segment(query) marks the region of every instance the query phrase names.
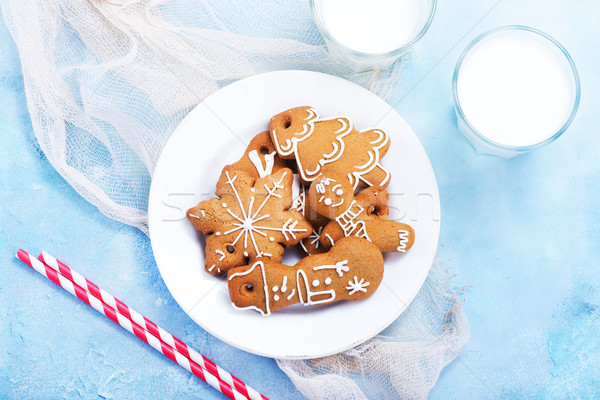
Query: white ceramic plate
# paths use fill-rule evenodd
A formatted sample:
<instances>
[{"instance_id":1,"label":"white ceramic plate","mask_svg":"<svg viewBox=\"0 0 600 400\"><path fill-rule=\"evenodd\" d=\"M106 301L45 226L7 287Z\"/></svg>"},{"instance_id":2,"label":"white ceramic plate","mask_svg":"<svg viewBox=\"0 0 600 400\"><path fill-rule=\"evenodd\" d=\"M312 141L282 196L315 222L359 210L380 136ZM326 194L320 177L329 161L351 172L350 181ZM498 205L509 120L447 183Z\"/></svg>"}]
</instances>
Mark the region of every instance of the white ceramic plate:
<instances>
[{"instance_id":1,"label":"white ceramic plate","mask_svg":"<svg viewBox=\"0 0 600 400\"><path fill-rule=\"evenodd\" d=\"M439 232L439 198L434 174L426 154L414 133L400 116L385 102L367 90L345 80L324 74L304 71L281 71L254 76L229 85L209 97L189 114L175 131L163 150L153 175L149 201L149 223L152 246L161 275L173 296L187 314L203 328L225 342L249 352L274 358L313 358L334 354L366 341L384 329L402 313L418 292L428 273L436 250ZM392 171L392 180L389 186L391 211L390 218L410 224L416 231L416 240L412 249L404 254L385 254L385 272L382 284L374 295L361 302L341 302L329 305L308 307L294 305L265 317L252 310L235 310L230 302L225 278L214 277L204 271L204 239L185 218L185 211L200 201L214 196L215 185L223 166L239 159L252 137L267 128L270 117L286 109L301 105L312 105L323 117L348 116L359 131L376 127L389 132L392 141L390 149L382 163ZM290 249L285 253L284 262L292 266L299 258L299 254Z\"/></svg>"}]
</instances>

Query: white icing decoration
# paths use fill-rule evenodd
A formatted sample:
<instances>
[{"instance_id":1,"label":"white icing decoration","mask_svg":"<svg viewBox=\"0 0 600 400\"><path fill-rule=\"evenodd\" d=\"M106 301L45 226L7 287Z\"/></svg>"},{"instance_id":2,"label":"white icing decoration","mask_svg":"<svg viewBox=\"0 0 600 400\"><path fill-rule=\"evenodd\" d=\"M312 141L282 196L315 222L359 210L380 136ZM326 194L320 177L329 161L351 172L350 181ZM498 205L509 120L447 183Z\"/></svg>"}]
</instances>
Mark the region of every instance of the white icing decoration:
<instances>
[{"instance_id":1,"label":"white icing decoration","mask_svg":"<svg viewBox=\"0 0 600 400\"><path fill-rule=\"evenodd\" d=\"M332 279L329 277L327 277L324 282L327 286L328 285L332 283Z\"/></svg>"},{"instance_id":2,"label":"white icing decoration","mask_svg":"<svg viewBox=\"0 0 600 400\"><path fill-rule=\"evenodd\" d=\"M339 202L335 204L332 204L332 208L333 206L334 208L339 206L343 204L344 203L344 199L342 197Z\"/></svg>"},{"instance_id":3,"label":"white icing decoration","mask_svg":"<svg viewBox=\"0 0 600 400\"><path fill-rule=\"evenodd\" d=\"M332 182L336 182L336 180L331 178L324 178L316 185L316 189L317 193L323 194L326 193L326 189L325 186L329 186L331 183Z\"/></svg>"},{"instance_id":4,"label":"white icing decoration","mask_svg":"<svg viewBox=\"0 0 600 400\"><path fill-rule=\"evenodd\" d=\"M215 233L216 236L220 236L221 234L222 233L218 231L216 232Z\"/></svg>"},{"instance_id":5,"label":"white icing decoration","mask_svg":"<svg viewBox=\"0 0 600 400\"><path fill-rule=\"evenodd\" d=\"M272 291L275 292L277 292L279 290L278 285L277 287L276 285L272 287Z\"/></svg>"},{"instance_id":6,"label":"white icing decoration","mask_svg":"<svg viewBox=\"0 0 600 400\"><path fill-rule=\"evenodd\" d=\"M274 237L269 237L269 241L274 242L275 238L274 240Z\"/></svg>"},{"instance_id":7,"label":"white icing decoration","mask_svg":"<svg viewBox=\"0 0 600 400\"><path fill-rule=\"evenodd\" d=\"M399 236L399 245L396 249L400 252L405 252L406 250L406 244L407 246L409 232L405 230L398 230Z\"/></svg>"},{"instance_id":8,"label":"white icing decoration","mask_svg":"<svg viewBox=\"0 0 600 400\"><path fill-rule=\"evenodd\" d=\"M222 251L217 249L216 251L215 249L215 253L219 254L220 256L219 260L218 260L219 262L223 260L225 257L225 253Z\"/></svg>"},{"instance_id":9,"label":"white icing decoration","mask_svg":"<svg viewBox=\"0 0 600 400\"><path fill-rule=\"evenodd\" d=\"M272 253L262 252L262 256L268 257L272 257L274 255L270 254Z\"/></svg>"},{"instance_id":10,"label":"white icing decoration","mask_svg":"<svg viewBox=\"0 0 600 400\"><path fill-rule=\"evenodd\" d=\"M300 246L301 246L305 253L309 253L304 243L304 239L303 238L300 242Z\"/></svg>"},{"instance_id":11,"label":"white icing decoration","mask_svg":"<svg viewBox=\"0 0 600 400\"><path fill-rule=\"evenodd\" d=\"M335 192L337 196L342 196L344 193L342 189L337 189Z\"/></svg>"},{"instance_id":12,"label":"white icing decoration","mask_svg":"<svg viewBox=\"0 0 600 400\"><path fill-rule=\"evenodd\" d=\"M272 174L274 163L274 159L276 152L273 152L264 156L264 161L265 163L264 168L259 154L257 150L253 150L249 152L248 157L255 167L258 173L260 178L264 178L268 175Z\"/></svg>"},{"instance_id":13,"label":"white icing decoration","mask_svg":"<svg viewBox=\"0 0 600 400\"><path fill-rule=\"evenodd\" d=\"M248 252L244 251L246 252L243 253L245 257L248 257L249 256Z\"/></svg>"},{"instance_id":14,"label":"white icing decoration","mask_svg":"<svg viewBox=\"0 0 600 400\"><path fill-rule=\"evenodd\" d=\"M324 204L328 206L332 204L332 200L330 198L326 198L324 201Z\"/></svg>"},{"instance_id":15,"label":"white icing decoration","mask_svg":"<svg viewBox=\"0 0 600 400\"><path fill-rule=\"evenodd\" d=\"M349 208L342 214L335 219L338 223L344 232L344 237L352 236L356 236L364 238L371 241L366 231L365 222L360 220L355 222L355 218L364 211L364 208L357 203L356 200L353 200Z\"/></svg>"},{"instance_id":16,"label":"white icing decoration","mask_svg":"<svg viewBox=\"0 0 600 400\"><path fill-rule=\"evenodd\" d=\"M313 279L312 286L317 287L318 287L320 283L318 279L315 279L314 281Z\"/></svg>"},{"instance_id":17,"label":"white icing decoration","mask_svg":"<svg viewBox=\"0 0 600 400\"><path fill-rule=\"evenodd\" d=\"M202 219L196 215L189 213L188 215L193 218L198 219Z\"/></svg>"},{"instance_id":18,"label":"white icing decoration","mask_svg":"<svg viewBox=\"0 0 600 400\"><path fill-rule=\"evenodd\" d=\"M311 234L308 238L301 240L300 244L303 249L306 253L309 253L306 247L305 248L304 240L309 240L310 245L315 245L315 249L318 249L320 244L321 234L323 230L323 226L320 226L316 232L314 228L313 229Z\"/></svg>"},{"instance_id":19,"label":"white icing decoration","mask_svg":"<svg viewBox=\"0 0 600 400\"><path fill-rule=\"evenodd\" d=\"M202 209L200 210L203 217L205 217L205 210Z\"/></svg>"},{"instance_id":20,"label":"white icing decoration","mask_svg":"<svg viewBox=\"0 0 600 400\"><path fill-rule=\"evenodd\" d=\"M348 272L349 271L349 267L347 266L348 262L347 260L342 260L333 265L325 265L317 266L313 267L313 270L316 271L324 269L334 269L339 276L340 277L342 277L344 272Z\"/></svg>"},{"instance_id":21,"label":"white icing decoration","mask_svg":"<svg viewBox=\"0 0 600 400\"><path fill-rule=\"evenodd\" d=\"M364 278L361 278L359 282L358 279L355 275L353 281L348 281L348 285L350 285L345 288L349 291L348 295L352 295L357 292L360 291L366 293L367 291L366 287L370 285L370 283L369 282L365 282Z\"/></svg>"},{"instance_id":22,"label":"white icing decoration","mask_svg":"<svg viewBox=\"0 0 600 400\"><path fill-rule=\"evenodd\" d=\"M332 246L335 244L333 239L329 234L325 234L325 236L330 242Z\"/></svg>"},{"instance_id":23,"label":"white icing decoration","mask_svg":"<svg viewBox=\"0 0 600 400\"><path fill-rule=\"evenodd\" d=\"M294 209L303 215L304 215L306 204L306 197L304 185L301 183L298 175L294 173L294 178L292 188L292 192L293 204L291 209Z\"/></svg>"},{"instance_id":24,"label":"white icing decoration","mask_svg":"<svg viewBox=\"0 0 600 400\"><path fill-rule=\"evenodd\" d=\"M274 295L273 299L275 300L273 301L277 301L281 298L277 295Z\"/></svg>"},{"instance_id":25,"label":"white icing decoration","mask_svg":"<svg viewBox=\"0 0 600 400\"><path fill-rule=\"evenodd\" d=\"M253 187L251 188L250 189L251 192L255 192L257 190Z\"/></svg>"},{"instance_id":26,"label":"white icing decoration","mask_svg":"<svg viewBox=\"0 0 600 400\"><path fill-rule=\"evenodd\" d=\"M217 266L213 264L208 270L209 272L213 272L211 271Z\"/></svg>"},{"instance_id":27,"label":"white icing decoration","mask_svg":"<svg viewBox=\"0 0 600 400\"><path fill-rule=\"evenodd\" d=\"M342 187L342 185L338 183L339 184L337 184L332 187L332 191L335 192L337 189ZM343 194L343 191L342 192Z\"/></svg>"},{"instance_id":28,"label":"white icing decoration","mask_svg":"<svg viewBox=\"0 0 600 400\"><path fill-rule=\"evenodd\" d=\"M261 261L257 261L249 270L242 272L231 274L227 280L231 280L237 276L242 276L250 274L256 267L256 266L260 266L263 280L264 286L263 286L265 294L265 307L266 311L264 311L258 307L255 306L239 307L232 303L232 305L234 308L242 310L247 309L253 309L260 312L264 316L270 315L270 309L268 288L266 278L264 267L264 263Z\"/></svg>"},{"instance_id":29,"label":"white icing decoration","mask_svg":"<svg viewBox=\"0 0 600 400\"><path fill-rule=\"evenodd\" d=\"M290 294L287 298L287 300L289 300L294 296L296 289L292 288L292 290Z\"/></svg>"},{"instance_id":30,"label":"white icing decoration","mask_svg":"<svg viewBox=\"0 0 600 400\"><path fill-rule=\"evenodd\" d=\"M286 292L287 288L286 283L287 285L287 276L288 275L284 276L283 281L281 287L281 292L284 293Z\"/></svg>"},{"instance_id":31,"label":"white icing decoration","mask_svg":"<svg viewBox=\"0 0 600 400\"><path fill-rule=\"evenodd\" d=\"M299 301L305 305L316 305L335 301L335 290L331 289L323 291L314 292L310 290L308 279L306 273L302 269L298 269L296 273L297 285ZM300 277L302 277L307 295L307 299L303 299L300 284L301 284ZM328 295L331 297L316 301L311 300L316 296L320 295Z\"/></svg>"},{"instance_id":32,"label":"white icing decoration","mask_svg":"<svg viewBox=\"0 0 600 400\"><path fill-rule=\"evenodd\" d=\"M226 203L222 203L222 207L225 208L227 207L227 204Z\"/></svg>"},{"instance_id":33,"label":"white icing decoration","mask_svg":"<svg viewBox=\"0 0 600 400\"><path fill-rule=\"evenodd\" d=\"M352 132L354 128L351 121L348 118L320 119L314 109L308 109L309 116L304 119L302 131L294 133L294 137L285 140L283 144L278 140L278 134L276 130L272 131L273 139L277 148L278 153L282 156L294 155L298 166L298 170L304 181L311 182L320 174L321 167L327 164L332 163L341 158L345 151L345 143L343 138ZM310 170L302 166L302 161L298 156L298 145L312 135L314 131L315 122L337 120L342 126L333 133L336 134L335 141L330 142L334 149L331 153L322 155L322 159L319 159L314 170ZM380 144L368 149L369 161L363 165L355 166L356 171L348 174L355 190L361 180L370 186L374 185L362 177L376 168L381 169L385 174L384 180L376 184L385 186L390 178L390 173L379 162L380 155L378 151L388 145L389 137L385 132L378 129L371 130L378 135L378 138L370 143L372 145L380 141ZM307 144L308 147L313 144Z\"/></svg>"},{"instance_id":34,"label":"white icing decoration","mask_svg":"<svg viewBox=\"0 0 600 400\"><path fill-rule=\"evenodd\" d=\"M295 233L307 231L305 229L300 229L295 227L300 221L289 218L280 228L259 226L254 223L270 217L269 213L258 216L265 205L272 196L281 198L281 195L276 193L276 190L285 188L281 183L287 174L287 172L283 173L279 181L273 183L272 189L266 183L264 186L268 194L256 211L253 211L255 196L250 196L247 212L234 184L237 178L237 174L230 178L229 171L225 171L226 175L228 179L226 183L230 185L238 202L242 216L237 215L229 209L226 211L239 223L233 223L234 228L224 232L225 235L238 231L239 233L231 245L235 245L242 236L244 236L244 248L248 249L248 235L254 247L257 257L264 255L272 256L271 254L262 252L258 247L254 234L258 234L266 238L267 234L263 231L278 231L282 233L286 241L289 240L289 236L296 240Z\"/></svg>"}]
</instances>

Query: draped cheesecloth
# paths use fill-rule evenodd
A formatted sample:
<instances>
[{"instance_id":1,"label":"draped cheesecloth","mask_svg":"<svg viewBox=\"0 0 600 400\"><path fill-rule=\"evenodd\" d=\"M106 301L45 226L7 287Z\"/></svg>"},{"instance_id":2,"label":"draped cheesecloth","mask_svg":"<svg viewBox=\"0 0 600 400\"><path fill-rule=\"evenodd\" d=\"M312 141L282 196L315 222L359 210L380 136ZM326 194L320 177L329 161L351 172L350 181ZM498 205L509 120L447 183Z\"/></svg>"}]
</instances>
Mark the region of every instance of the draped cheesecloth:
<instances>
[{"instance_id":1,"label":"draped cheesecloth","mask_svg":"<svg viewBox=\"0 0 600 400\"><path fill-rule=\"evenodd\" d=\"M357 72L329 55L312 20L307 2L264 0L260 2L183 0L0 0L7 25L18 47L22 65L28 106L35 135L40 146L52 165L79 193L110 218L135 226L147 233L147 200L152 172L164 144L175 127L192 108L213 92L233 81L262 72L285 69L306 69L337 75L357 83L385 98L399 74L401 61L384 71ZM390 328L365 344L336 356L310 361L277 361L304 395L312 399L410 398L425 398L445 365L457 356L468 337L468 325L455 294L447 287L450 279L435 265L424 288L406 313Z\"/></svg>"}]
</instances>

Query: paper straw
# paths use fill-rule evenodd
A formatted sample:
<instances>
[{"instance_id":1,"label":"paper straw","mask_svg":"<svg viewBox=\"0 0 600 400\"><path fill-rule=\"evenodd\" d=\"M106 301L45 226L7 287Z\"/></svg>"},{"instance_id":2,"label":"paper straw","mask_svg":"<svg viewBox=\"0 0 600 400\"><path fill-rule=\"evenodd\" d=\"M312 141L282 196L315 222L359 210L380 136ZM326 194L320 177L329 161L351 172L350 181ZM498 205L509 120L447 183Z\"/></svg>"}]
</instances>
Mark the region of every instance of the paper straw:
<instances>
[{"instance_id":1,"label":"paper straw","mask_svg":"<svg viewBox=\"0 0 600 400\"><path fill-rule=\"evenodd\" d=\"M152 347L166 356L233 400L245 400L249 398L213 374L180 352L176 347L172 347L160 338L147 331L136 322L128 318L120 312L119 308L114 308L83 288L69 278L73 275L63 275L61 271L57 271L20 249L17 254L17 258L70 293L77 297ZM94 286L98 293L102 293L100 288L87 280L88 287ZM72 274L74 271L69 270Z\"/></svg>"},{"instance_id":2,"label":"paper straw","mask_svg":"<svg viewBox=\"0 0 600 400\"><path fill-rule=\"evenodd\" d=\"M214 375L227 384L252 400L268 400L267 398L225 370L218 366L212 361L194 350L183 342L113 296L100 288L96 285L48 253L44 251L37 257L47 265L70 279L89 293L98 298L122 314L129 319L135 322L147 331L161 339L165 342L188 358L199 364L202 368Z\"/></svg>"}]
</instances>

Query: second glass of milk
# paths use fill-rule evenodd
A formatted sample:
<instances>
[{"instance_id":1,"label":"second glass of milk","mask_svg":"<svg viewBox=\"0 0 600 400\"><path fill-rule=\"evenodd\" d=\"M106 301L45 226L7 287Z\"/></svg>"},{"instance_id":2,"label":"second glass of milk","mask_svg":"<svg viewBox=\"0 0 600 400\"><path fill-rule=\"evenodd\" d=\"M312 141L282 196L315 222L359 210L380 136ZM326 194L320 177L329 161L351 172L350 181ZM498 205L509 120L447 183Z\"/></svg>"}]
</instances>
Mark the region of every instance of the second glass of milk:
<instances>
[{"instance_id":1,"label":"second glass of milk","mask_svg":"<svg viewBox=\"0 0 600 400\"><path fill-rule=\"evenodd\" d=\"M579 106L580 86L577 70L569 54L558 42L542 32L529 27L517 26L509 26L499 28L479 36L465 50L458 61L453 78L454 100L459 129L471 142L479 152L509 157L536 149L554 141L567 129L574 117Z\"/></svg>"},{"instance_id":2,"label":"second glass of milk","mask_svg":"<svg viewBox=\"0 0 600 400\"><path fill-rule=\"evenodd\" d=\"M331 53L348 62L358 70L387 67L408 50L424 35L432 21L436 5L436 0L311 0L311 6L313 13L314 19Z\"/></svg>"}]
</instances>

